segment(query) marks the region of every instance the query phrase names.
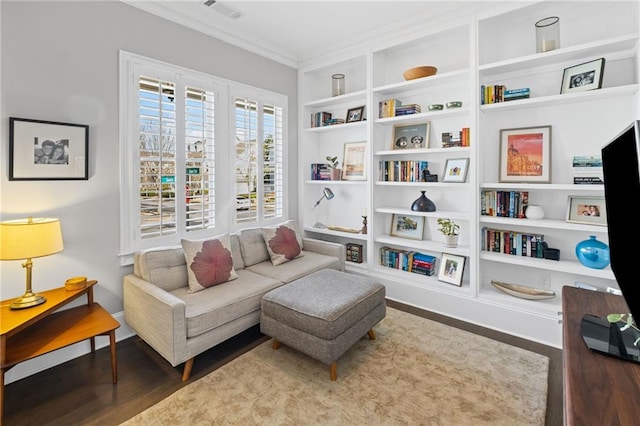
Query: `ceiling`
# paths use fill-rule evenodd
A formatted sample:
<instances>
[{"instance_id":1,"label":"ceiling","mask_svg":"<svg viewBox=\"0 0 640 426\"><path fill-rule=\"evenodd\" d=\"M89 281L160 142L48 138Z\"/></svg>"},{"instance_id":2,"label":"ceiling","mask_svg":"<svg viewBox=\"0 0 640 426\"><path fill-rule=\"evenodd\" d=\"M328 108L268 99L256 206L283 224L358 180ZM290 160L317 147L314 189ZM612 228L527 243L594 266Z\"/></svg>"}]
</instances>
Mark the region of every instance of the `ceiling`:
<instances>
[{"instance_id":1,"label":"ceiling","mask_svg":"<svg viewBox=\"0 0 640 426\"><path fill-rule=\"evenodd\" d=\"M320 1L292 0L287 1L221 0L210 6L204 4L206 0L180 0L170 1L120 0L130 5L199 31L229 43L293 67L298 67L311 59L327 55L333 51L359 45L393 31L407 31L413 25L424 25L424 22L444 16L467 12L487 2L451 0L447 1L425 0L404 1L358 0L345 1L329 0ZM240 12L241 16L235 19L226 15Z\"/></svg>"}]
</instances>

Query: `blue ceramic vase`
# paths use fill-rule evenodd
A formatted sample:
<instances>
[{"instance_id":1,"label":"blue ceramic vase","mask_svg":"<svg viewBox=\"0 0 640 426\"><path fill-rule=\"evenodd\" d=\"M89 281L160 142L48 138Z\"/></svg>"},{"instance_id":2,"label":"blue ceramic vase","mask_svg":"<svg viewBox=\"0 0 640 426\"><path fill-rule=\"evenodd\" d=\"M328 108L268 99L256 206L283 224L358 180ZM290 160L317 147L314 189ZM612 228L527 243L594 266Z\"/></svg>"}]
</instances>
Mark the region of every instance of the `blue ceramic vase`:
<instances>
[{"instance_id":1,"label":"blue ceramic vase","mask_svg":"<svg viewBox=\"0 0 640 426\"><path fill-rule=\"evenodd\" d=\"M579 242L576 246L575 252L580 263L587 267L595 269L602 269L608 266L610 262L610 254L608 245L596 239L596 236L591 235L587 240Z\"/></svg>"}]
</instances>

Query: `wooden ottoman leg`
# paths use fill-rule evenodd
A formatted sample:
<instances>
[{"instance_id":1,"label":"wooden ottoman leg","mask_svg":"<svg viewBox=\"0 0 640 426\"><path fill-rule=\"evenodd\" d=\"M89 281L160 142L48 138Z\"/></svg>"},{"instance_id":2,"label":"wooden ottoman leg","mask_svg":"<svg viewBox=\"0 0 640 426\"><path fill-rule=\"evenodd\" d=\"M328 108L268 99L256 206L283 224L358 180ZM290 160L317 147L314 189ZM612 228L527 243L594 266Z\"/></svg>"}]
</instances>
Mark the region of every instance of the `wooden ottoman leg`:
<instances>
[{"instance_id":1,"label":"wooden ottoman leg","mask_svg":"<svg viewBox=\"0 0 640 426\"><path fill-rule=\"evenodd\" d=\"M281 344L277 339L273 339L272 345L272 349L276 350L277 349L279 348Z\"/></svg>"},{"instance_id":2,"label":"wooden ottoman leg","mask_svg":"<svg viewBox=\"0 0 640 426\"><path fill-rule=\"evenodd\" d=\"M370 339L371 340L376 340L376 336L374 331L375 330L371 329L368 331L368 335Z\"/></svg>"},{"instance_id":3,"label":"wooden ottoman leg","mask_svg":"<svg viewBox=\"0 0 640 426\"><path fill-rule=\"evenodd\" d=\"M192 357L185 362L184 370L183 371L182 380L183 382L188 380L190 376L192 369L194 361L194 357Z\"/></svg>"},{"instance_id":4,"label":"wooden ottoman leg","mask_svg":"<svg viewBox=\"0 0 640 426\"><path fill-rule=\"evenodd\" d=\"M330 366L330 377L331 381L336 381L337 379L337 361L334 361Z\"/></svg>"}]
</instances>

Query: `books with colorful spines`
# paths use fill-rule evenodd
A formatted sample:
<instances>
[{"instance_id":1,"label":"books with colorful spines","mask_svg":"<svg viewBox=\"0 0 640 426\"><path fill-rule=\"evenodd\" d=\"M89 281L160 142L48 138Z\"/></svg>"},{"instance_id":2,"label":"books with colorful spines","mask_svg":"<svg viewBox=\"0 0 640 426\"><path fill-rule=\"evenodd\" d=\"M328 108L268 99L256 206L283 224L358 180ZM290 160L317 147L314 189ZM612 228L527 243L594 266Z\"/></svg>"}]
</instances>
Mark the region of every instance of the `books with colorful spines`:
<instances>
[{"instance_id":1,"label":"books with colorful spines","mask_svg":"<svg viewBox=\"0 0 640 426\"><path fill-rule=\"evenodd\" d=\"M325 163L311 163L311 180L330 180L330 173L328 165Z\"/></svg>"},{"instance_id":2,"label":"books with colorful spines","mask_svg":"<svg viewBox=\"0 0 640 426\"><path fill-rule=\"evenodd\" d=\"M504 96L510 96L519 95L530 94L530 88L526 87L525 88L511 89L505 89L503 93Z\"/></svg>"}]
</instances>

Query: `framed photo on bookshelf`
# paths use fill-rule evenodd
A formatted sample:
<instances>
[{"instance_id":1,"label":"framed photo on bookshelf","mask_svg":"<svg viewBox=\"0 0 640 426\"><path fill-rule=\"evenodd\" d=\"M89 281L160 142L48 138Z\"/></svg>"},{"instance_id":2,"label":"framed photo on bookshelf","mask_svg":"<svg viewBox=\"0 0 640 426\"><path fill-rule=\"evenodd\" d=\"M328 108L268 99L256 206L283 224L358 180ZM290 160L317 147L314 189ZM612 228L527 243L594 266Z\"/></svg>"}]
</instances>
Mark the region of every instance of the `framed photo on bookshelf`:
<instances>
[{"instance_id":1,"label":"framed photo on bookshelf","mask_svg":"<svg viewBox=\"0 0 640 426\"><path fill-rule=\"evenodd\" d=\"M425 216L421 216L398 214L393 214L392 216L390 234L392 236L417 240L422 240Z\"/></svg>"},{"instance_id":2,"label":"framed photo on bookshelf","mask_svg":"<svg viewBox=\"0 0 640 426\"><path fill-rule=\"evenodd\" d=\"M462 279L466 257L447 253L442 253L442 258L440 262L438 277L439 280L445 282L458 286L462 286Z\"/></svg>"},{"instance_id":3,"label":"framed photo on bookshelf","mask_svg":"<svg viewBox=\"0 0 640 426\"><path fill-rule=\"evenodd\" d=\"M427 148L429 143L430 123L431 122L427 121L423 123L407 125L394 125L393 130L392 150L409 149L420 149Z\"/></svg>"},{"instance_id":4,"label":"framed photo on bookshelf","mask_svg":"<svg viewBox=\"0 0 640 426\"><path fill-rule=\"evenodd\" d=\"M364 111L365 107L364 105L359 107L349 109L347 112L346 123L357 122L362 121L364 118Z\"/></svg>"},{"instance_id":5,"label":"framed photo on bookshelf","mask_svg":"<svg viewBox=\"0 0 640 426\"><path fill-rule=\"evenodd\" d=\"M443 178L443 182L452 182L461 183L466 182L466 179L468 170L469 158L458 158L456 159L447 159L444 172Z\"/></svg>"},{"instance_id":6,"label":"framed photo on bookshelf","mask_svg":"<svg viewBox=\"0 0 640 426\"><path fill-rule=\"evenodd\" d=\"M599 89L602 87L603 75L605 62L605 58L599 58L599 59L573 66L564 69L562 84L561 89L561 94L571 93Z\"/></svg>"},{"instance_id":7,"label":"framed photo on bookshelf","mask_svg":"<svg viewBox=\"0 0 640 426\"><path fill-rule=\"evenodd\" d=\"M607 226L607 219L605 199L604 197L570 196L568 198L566 220L568 222L603 226Z\"/></svg>"},{"instance_id":8,"label":"framed photo on bookshelf","mask_svg":"<svg viewBox=\"0 0 640 426\"><path fill-rule=\"evenodd\" d=\"M343 169L342 180L366 180L366 152L367 142L350 142L344 144Z\"/></svg>"},{"instance_id":9,"label":"framed photo on bookshelf","mask_svg":"<svg viewBox=\"0 0 640 426\"><path fill-rule=\"evenodd\" d=\"M535 127L502 129L500 131L499 176L499 182L520 183L551 183L551 135L552 125Z\"/></svg>"}]
</instances>

